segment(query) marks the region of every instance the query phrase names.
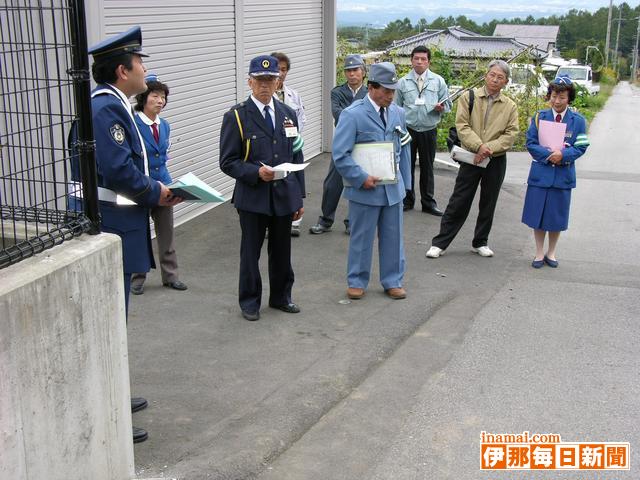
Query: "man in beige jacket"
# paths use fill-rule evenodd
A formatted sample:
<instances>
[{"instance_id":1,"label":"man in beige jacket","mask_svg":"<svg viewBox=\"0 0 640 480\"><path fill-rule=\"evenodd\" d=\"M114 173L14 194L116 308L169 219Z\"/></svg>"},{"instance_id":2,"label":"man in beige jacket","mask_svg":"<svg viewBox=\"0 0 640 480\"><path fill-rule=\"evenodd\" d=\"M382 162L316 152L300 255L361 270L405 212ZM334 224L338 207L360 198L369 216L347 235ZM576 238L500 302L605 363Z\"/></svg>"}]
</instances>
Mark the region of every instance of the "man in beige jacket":
<instances>
[{"instance_id":1,"label":"man in beige jacket","mask_svg":"<svg viewBox=\"0 0 640 480\"><path fill-rule=\"evenodd\" d=\"M516 104L510 99L500 93L509 81L510 70L508 64L501 60L494 60L489 63L484 86L474 89L474 105L470 116L469 111L470 93L465 94L460 98L456 118L456 127L463 148L476 154L474 159L475 165L461 163L454 189L441 221L440 232L433 238L431 247L426 253L427 258L437 258L442 255L453 240L466 220L477 189L480 184L479 212L472 244L472 251L484 257L491 257L494 253L487 245L499 193L506 171L506 152L512 147L518 132L518 114ZM489 162L485 169L477 165L488 158Z\"/></svg>"}]
</instances>

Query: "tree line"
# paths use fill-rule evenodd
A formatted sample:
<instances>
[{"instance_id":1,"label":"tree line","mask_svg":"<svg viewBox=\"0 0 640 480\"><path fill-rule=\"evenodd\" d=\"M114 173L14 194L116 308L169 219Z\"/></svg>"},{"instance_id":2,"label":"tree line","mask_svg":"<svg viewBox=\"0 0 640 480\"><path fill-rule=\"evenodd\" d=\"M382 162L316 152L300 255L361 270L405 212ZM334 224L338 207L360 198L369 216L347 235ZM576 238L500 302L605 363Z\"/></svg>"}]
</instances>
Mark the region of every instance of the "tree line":
<instances>
[{"instance_id":1,"label":"tree line","mask_svg":"<svg viewBox=\"0 0 640 480\"><path fill-rule=\"evenodd\" d=\"M422 17L413 25L408 17L390 22L384 29L374 29L368 26L344 26L338 28L338 36L340 40L354 39L360 42L362 50L384 50L395 40L399 40L429 30L439 30L456 25L482 35L492 35L497 24L552 25L560 26L557 41L557 47L564 58L575 58L584 64L588 46L594 46L598 49L589 49L589 62L596 69L604 64L604 60L608 15L609 7L603 7L594 12L584 10L572 9L564 15L555 15L537 18L532 17L495 20L479 24L463 15L459 16L438 17L431 22ZM617 19L621 17L618 47L618 71L624 76L628 75L636 42L636 34L640 12L640 5L632 8L626 2L613 7L609 61L611 66L615 46L618 27Z\"/></svg>"}]
</instances>

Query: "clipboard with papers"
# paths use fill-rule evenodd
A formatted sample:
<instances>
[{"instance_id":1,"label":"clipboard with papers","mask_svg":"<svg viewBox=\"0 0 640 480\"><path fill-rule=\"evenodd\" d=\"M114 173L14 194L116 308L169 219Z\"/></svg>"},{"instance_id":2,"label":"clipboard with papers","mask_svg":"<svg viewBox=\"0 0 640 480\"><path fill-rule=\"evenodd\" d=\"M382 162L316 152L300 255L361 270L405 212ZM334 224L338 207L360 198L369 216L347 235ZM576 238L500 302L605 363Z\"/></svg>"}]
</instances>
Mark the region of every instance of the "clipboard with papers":
<instances>
[{"instance_id":1,"label":"clipboard with papers","mask_svg":"<svg viewBox=\"0 0 640 480\"><path fill-rule=\"evenodd\" d=\"M212 203L225 202L226 200L220 193L201 180L194 174L189 172L167 186L173 194L182 198L186 201L200 202L205 203Z\"/></svg>"},{"instance_id":2,"label":"clipboard with papers","mask_svg":"<svg viewBox=\"0 0 640 480\"><path fill-rule=\"evenodd\" d=\"M567 124L560 122L556 122L545 120L539 120L538 135L539 144L552 150L562 150L565 142L565 136Z\"/></svg>"},{"instance_id":3,"label":"clipboard with papers","mask_svg":"<svg viewBox=\"0 0 640 480\"><path fill-rule=\"evenodd\" d=\"M351 154L353 159L367 174L382 179L376 184L380 185L389 184L395 184L398 182L397 169L397 165L395 161L395 147L393 142L373 142L371 143L363 143L355 144Z\"/></svg>"}]
</instances>

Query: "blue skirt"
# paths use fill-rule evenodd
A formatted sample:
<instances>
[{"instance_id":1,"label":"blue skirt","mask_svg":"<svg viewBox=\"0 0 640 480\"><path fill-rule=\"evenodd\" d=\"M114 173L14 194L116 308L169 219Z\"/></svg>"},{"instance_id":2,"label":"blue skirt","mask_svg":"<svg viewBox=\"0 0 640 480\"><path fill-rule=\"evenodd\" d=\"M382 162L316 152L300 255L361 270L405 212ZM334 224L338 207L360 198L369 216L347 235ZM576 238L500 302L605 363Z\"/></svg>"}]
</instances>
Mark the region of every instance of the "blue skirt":
<instances>
[{"instance_id":1,"label":"blue skirt","mask_svg":"<svg viewBox=\"0 0 640 480\"><path fill-rule=\"evenodd\" d=\"M567 230L569 217L571 194L571 189L560 189L551 187L547 188L532 186L528 186L526 193L522 217L522 222L532 228L541 230L554 232Z\"/></svg>"}]
</instances>

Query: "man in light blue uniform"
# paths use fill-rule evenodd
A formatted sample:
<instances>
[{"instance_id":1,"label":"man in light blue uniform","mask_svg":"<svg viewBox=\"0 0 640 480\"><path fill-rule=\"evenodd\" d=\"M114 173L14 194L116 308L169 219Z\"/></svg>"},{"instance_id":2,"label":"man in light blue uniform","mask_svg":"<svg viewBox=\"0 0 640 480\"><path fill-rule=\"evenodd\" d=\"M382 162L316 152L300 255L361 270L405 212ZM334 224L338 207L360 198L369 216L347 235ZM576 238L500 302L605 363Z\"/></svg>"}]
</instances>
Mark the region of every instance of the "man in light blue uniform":
<instances>
[{"instance_id":1,"label":"man in light blue uniform","mask_svg":"<svg viewBox=\"0 0 640 480\"><path fill-rule=\"evenodd\" d=\"M394 64L387 62L372 65L369 76L367 96L342 111L333 139L333 159L336 169L345 181L344 195L349 201L349 218L351 229L348 258L347 279L348 283L347 296L352 299L359 299L363 297L369 282L374 238L377 230L379 243L380 280L386 294L395 300L407 297L402 285L405 268L405 260L403 246L403 228L402 201L405 195L405 183L410 177L409 165L410 159L409 143L410 137L406 129L404 110L393 103L394 92L398 85ZM355 145L374 142L393 142L397 172L397 183L379 184L380 179L363 170L351 156Z\"/></svg>"}]
</instances>

